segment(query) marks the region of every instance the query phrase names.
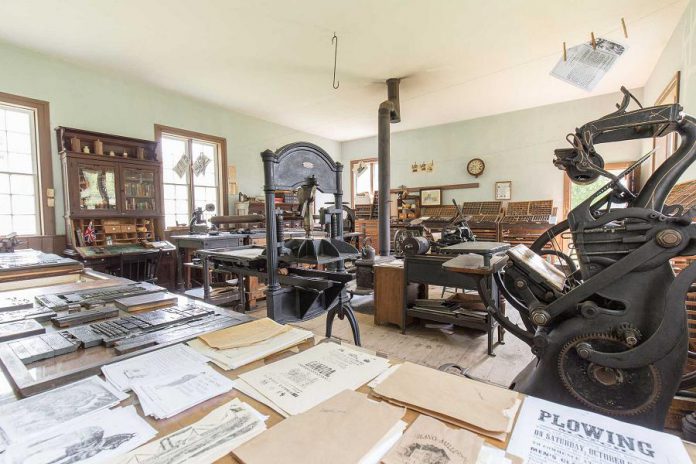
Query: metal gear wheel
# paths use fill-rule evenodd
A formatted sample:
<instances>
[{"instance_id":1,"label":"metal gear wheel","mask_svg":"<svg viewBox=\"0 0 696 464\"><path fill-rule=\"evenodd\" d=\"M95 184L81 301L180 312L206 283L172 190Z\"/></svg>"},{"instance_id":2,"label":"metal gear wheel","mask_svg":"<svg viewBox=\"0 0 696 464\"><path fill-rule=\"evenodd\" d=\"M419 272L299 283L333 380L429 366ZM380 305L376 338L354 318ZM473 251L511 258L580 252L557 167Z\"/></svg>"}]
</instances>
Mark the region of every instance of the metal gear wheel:
<instances>
[{"instance_id":1,"label":"metal gear wheel","mask_svg":"<svg viewBox=\"0 0 696 464\"><path fill-rule=\"evenodd\" d=\"M661 380L657 369L652 365L634 369L614 369L595 364L580 357L575 348L581 342L589 343L593 349L604 352L619 352L631 348L612 331L592 333L576 337L565 344L559 353L558 360L558 373L565 388L579 401L586 406L607 415L618 416L629 416L639 414L651 408L660 396L661 390Z\"/></svg>"}]
</instances>

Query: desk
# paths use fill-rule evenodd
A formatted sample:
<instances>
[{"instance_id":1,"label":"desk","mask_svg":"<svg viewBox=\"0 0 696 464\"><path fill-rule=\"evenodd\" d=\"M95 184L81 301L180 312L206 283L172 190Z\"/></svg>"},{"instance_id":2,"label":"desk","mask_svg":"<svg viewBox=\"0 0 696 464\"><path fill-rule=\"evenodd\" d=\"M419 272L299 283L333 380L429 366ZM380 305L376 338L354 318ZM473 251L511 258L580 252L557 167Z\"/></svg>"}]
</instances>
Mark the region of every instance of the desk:
<instances>
[{"instance_id":1,"label":"desk","mask_svg":"<svg viewBox=\"0 0 696 464\"><path fill-rule=\"evenodd\" d=\"M493 331L497 326L498 332L498 343L504 343L504 330L488 312L479 320L461 316L453 312L430 310L415 307L409 308L408 301L408 285L412 282L428 285L435 285L480 291L482 281L486 284L485 291L488 297L487 306L494 305L496 309L501 307L501 299L498 287L493 279L493 270L486 273L455 272L442 265L452 259L452 255L417 255L404 257L403 309L401 319L401 332L406 333L406 321L409 316L475 329L482 330L488 334L488 356L496 356L493 352ZM484 247L479 247L479 253L490 262L492 253L484 252ZM495 244L491 247L495 249L500 245L494 242L489 242Z\"/></svg>"},{"instance_id":2,"label":"desk","mask_svg":"<svg viewBox=\"0 0 696 464\"><path fill-rule=\"evenodd\" d=\"M230 248L245 245L253 235L263 236L259 234L221 232L217 235L201 234L175 235L170 237L177 249L177 281L176 288L180 291L190 287L190 271L185 281L183 275L183 263L188 261L187 257L192 251L204 249L203 250L218 248Z\"/></svg>"},{"instance_id":3,"label":"desk","mask_svg":"<svg viewBox=\"0 0 696 464\"><path fill-rule=\"evenodd\" d=\"M7 253L0 253L0 291L11 289L14 285L13 282L22 282L18 284L24 286L36 278L57 277L80 273L83 269L83 265L77 261L72 259L31 249L17 249L16 251Z\"/></svg>"}]
</instances>

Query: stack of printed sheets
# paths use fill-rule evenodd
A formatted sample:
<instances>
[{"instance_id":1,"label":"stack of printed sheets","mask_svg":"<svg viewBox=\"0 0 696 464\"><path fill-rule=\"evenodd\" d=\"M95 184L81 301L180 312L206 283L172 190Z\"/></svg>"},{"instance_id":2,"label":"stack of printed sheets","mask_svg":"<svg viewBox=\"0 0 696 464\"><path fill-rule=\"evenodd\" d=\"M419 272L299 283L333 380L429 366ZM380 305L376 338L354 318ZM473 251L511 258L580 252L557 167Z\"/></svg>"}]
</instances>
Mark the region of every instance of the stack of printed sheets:
<instances>
[{"instance_id":1,"label":"stack of printed sheets","mask_svg":"<svg viewBox=\"0 0 696 464\"><path fill-rule=\"evenodd\" d=\"M274 354L291 348L315 337L312 332L279 324L269 318L264 318L201 336L197 339L188 342L189 346L224 370L232 370Z\"/></svg>"}]
</instances>

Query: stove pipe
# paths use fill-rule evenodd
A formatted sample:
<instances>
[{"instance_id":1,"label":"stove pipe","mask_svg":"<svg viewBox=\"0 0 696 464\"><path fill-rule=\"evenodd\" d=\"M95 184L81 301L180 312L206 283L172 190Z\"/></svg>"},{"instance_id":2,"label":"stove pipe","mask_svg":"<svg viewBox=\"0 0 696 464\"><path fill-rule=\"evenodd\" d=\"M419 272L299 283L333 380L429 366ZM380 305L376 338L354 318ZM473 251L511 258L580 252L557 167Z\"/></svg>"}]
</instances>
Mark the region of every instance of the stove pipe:
<instances>
[{"instance_id":1,"label":"stove pipe","mask_svg":"<svg viewBox=\"0 0 696 464\"><path fill-rule=\"evenodd\" d=\"M384 256L389 256L390 252L390 149L390 123L400 123L399 84L401 79L391 78L386 81L388 93L388 99L380 104L378 114L378 169L379 173L378 186L379 195L378 202L378 219L379 255Z\"/></svg>"}]
</instances>

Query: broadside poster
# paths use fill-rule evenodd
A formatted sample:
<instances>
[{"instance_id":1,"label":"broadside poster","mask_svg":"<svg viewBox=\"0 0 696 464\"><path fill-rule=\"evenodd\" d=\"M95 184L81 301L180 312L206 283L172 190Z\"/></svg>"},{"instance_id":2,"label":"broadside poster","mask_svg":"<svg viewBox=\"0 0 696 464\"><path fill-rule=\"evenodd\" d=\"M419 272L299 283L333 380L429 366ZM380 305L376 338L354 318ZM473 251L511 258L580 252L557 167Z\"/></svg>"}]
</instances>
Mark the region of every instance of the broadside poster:
<instances>
[{"instance_id":1,"label":"broadside poster","mask_svg":"<svg viewBox=\"0 0 696 464\"><path fill-rule=\"evenodd\" d=\"M550 74L555 77L587 91L591 91L611 69L619 58L626 52L626 46L607 39L596 38L596 49L589 43L584 43L567 49L567 61L561 57Z\"/></svg>"},{"instance_id":2,"label":"broadside poster","mask_svg":"<svg viewBox=\"0 0 696 464\"><path fill-rule=\"evenodd\" d=\"M191 158L188 154L184 153L181 157L176 164L173 169L179 178L183 178L187 172L189 167Z\"/></svg>"},{"instance_id":3,"label":"broadside poster","mask_svg":"<svg viewBox=\"0 0 696 464\"><path fill-rule=\"evenodd\" d=\"M507 452L523 458L525 464L544 464L553 462L567 464L679 464L691 462L680 439L676 436L627 423L598 414L561 405L532 397L527 397L522 407L508 447Z\"/></svg>"}]
</instances>

